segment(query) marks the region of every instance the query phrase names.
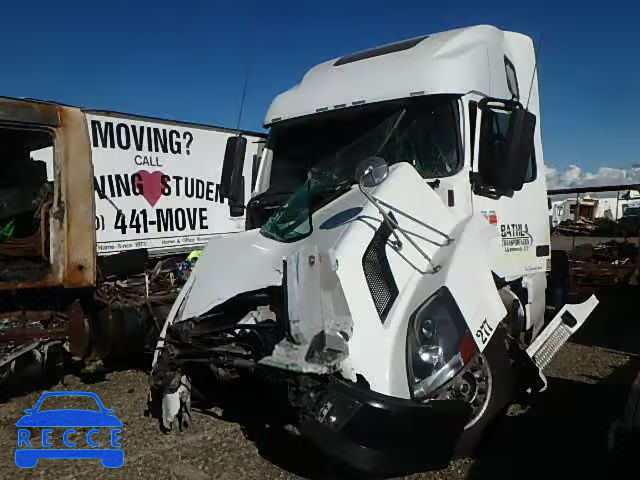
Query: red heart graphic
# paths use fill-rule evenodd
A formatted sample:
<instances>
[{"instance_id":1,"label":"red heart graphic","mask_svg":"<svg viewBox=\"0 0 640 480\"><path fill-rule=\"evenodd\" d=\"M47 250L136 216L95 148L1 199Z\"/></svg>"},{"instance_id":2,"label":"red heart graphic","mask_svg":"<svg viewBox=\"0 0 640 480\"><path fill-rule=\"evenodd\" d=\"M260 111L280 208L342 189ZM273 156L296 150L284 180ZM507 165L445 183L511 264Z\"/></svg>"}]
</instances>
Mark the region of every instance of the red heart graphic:
<instances>
[{"instance_id":1,"label":"red heart graphic","mask_svg":"<svg viewBox=\"0 0 640 480\"><path fill-rule=\"evenodd\" d=\"M162 195L162 190L163 188L161 180L164 174L163 172L159 171L150 172L143 170L137 171L142 183L142 193L144 197L153 208Z\"/></svg>"}]
</instances>

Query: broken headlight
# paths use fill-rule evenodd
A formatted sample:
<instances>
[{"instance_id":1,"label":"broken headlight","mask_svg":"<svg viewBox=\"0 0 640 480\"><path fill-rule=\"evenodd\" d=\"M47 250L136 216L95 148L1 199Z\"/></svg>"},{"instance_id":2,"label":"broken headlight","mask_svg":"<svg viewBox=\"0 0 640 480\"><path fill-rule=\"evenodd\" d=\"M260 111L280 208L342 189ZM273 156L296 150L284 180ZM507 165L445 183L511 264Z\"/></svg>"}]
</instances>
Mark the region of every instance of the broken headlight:
<instances>
[{"instance_id":1,"label":"broken headlight","mask_svg":"<svg viewBox=\"0 0 640 480\"><path fill-rule=\"evenodd\" d=\"M413 398L422 399L456 375L461 369L476 353L476 345L469 331L463 316L451 293L446 287L442 287L422 304L412 315L409 322L407 337L407 370L410 392Z\"/></svg>"}]
</instances>

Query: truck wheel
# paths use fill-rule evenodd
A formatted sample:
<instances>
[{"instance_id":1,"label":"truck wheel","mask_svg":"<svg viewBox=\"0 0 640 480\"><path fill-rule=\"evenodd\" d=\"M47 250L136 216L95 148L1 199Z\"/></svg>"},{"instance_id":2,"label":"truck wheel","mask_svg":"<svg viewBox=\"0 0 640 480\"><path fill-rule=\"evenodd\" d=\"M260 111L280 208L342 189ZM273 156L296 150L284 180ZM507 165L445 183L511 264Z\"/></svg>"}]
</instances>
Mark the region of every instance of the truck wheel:
<instances>
[{"instance_id":1,"label":"truck wheel","mask_svg":"<svg viewBox=\"0 0 640 480\"><path fill-rule=\"evenodd\" d=\"M484 351L475 358L468 367L466 371L452 387L455 391L451 393L453 397L465 400L472 406L472 414L456 446L454 454L456 458L470 456L475 450L484 432L491 423L500 413L504 412L513 398L515 389L515 379L505 334L503 328L498 328Z\"/></svg>"}]
</instances>

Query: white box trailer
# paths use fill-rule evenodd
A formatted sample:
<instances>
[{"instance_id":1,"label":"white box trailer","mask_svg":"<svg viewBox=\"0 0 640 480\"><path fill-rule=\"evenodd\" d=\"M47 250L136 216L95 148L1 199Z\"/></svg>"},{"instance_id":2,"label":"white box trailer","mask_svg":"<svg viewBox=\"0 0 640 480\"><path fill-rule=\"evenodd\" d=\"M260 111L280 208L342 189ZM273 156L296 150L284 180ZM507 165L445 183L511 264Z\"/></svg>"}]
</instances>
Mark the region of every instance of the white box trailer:
<instances>
[{"instance_id":1,"label":"white box trailer","mask_svg":"<svg viewBox=\"0 0 640 480\"><path fill-rule=\"evenodd\" d=\"M153 254L198 247L206 244L211 235L242 231L245 227L244 207L232 212L223 194L221 186L223 160L228 140L242 133L246 143L244 154L242 200L250 198L252 186L251 179L255 177L264 139L261 133L239 131L216 127L101 111L85 111L91 146L91 157L94 173L96 216L96 242L98 255L137 249L147 249ZM32 158L46 162L48 180L53 181L53 146L33 152Z\"/></svg>"},{"instance_id":2,"label":"white box trailer","mask_svg":"<svg viewBox=\"0 0 640 480\"><path fill-rule=\"evenodd\" d=\"M241 206L236 212L229 206L222 189L223 162L228 140L236 137L239 132L218 128L146 119L107 113L86 113L92 144L92 155L96 192L96 217L98 254L140 248L165 251L175 248L192 248L204 245L213 234L237 232L244 230L244 210ZM243 185L240 203L250 197L252 172L264 138L259 134L246 132L243 138L246 144L242 174ZM115 203L122 213L112 207Z\"/></svg>"}]
</instances>

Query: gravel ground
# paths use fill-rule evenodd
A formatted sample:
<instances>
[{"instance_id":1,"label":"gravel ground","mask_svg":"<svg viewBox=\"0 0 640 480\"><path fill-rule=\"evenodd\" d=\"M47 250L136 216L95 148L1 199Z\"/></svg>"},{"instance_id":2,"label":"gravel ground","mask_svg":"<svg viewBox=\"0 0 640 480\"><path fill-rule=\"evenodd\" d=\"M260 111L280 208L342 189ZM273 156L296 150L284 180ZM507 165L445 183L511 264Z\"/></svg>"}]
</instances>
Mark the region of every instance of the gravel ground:
<instances>
[{"instance_id":1,"label":"gravel ground","mask_svg":"<svg viewBox=\"0 0 640 480\"><path fill-rule=\"evenodd\" d=\"M14 398L0 405L0 478L54 478L173 479L196 480L211 478L220 479L269 479L336 478L326 461L300 439L271 435L267 441L232 416L215 409L194 414L194 427L186 433L161 434L156 421L142 415L146 405L147 379L145 372L129 370L112 373L97 383L86 383L71 374L49 390L85 390L97 393L107 408L113 408L123 423L122 443L125 454L125 465L119 469L104 469L98 460L40 460L37 467L30 470L18 469L13 461L16 438L15 422L21 417L23 409L33 407L42 392L38 391ZM620 312L614 308L602 309L597 317L574 342L566 345L548 369L549 387L527 408L512 407L507 415L498 420L474 459L457 460L444 470L414 475L410 479L501 479L554 477L560 472L567 472L567 478L609 478L611 466L606 457L607 435L610 424L622 411L627 388L638 369L636 351L626 346L632 332L614 335L612 342L602 333L612 331L611 324ZM629 318L629 310L623 310L624 317ZM249 402L260 402L257 396Z\"/></svg>"}]
</instances>

